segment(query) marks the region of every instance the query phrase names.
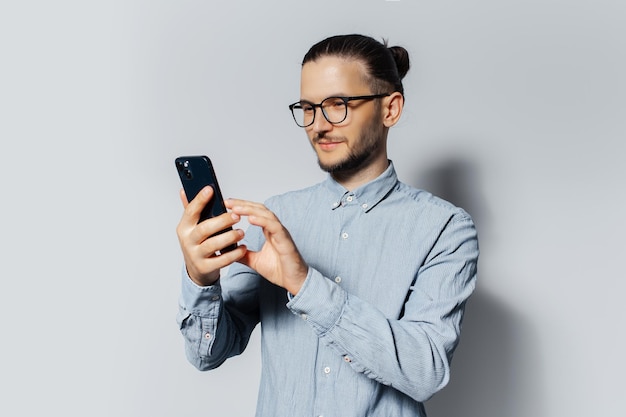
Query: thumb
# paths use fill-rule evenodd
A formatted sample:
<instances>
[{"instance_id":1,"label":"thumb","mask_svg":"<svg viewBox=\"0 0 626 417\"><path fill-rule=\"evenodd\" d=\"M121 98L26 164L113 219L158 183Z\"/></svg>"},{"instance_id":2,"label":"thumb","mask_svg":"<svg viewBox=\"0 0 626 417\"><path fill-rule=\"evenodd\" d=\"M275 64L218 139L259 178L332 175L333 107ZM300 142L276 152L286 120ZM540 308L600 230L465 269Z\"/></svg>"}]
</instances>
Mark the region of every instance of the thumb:
<instances>
[{"instance_id":1,"label":"thumb","mask_svg":"<svg viewBox=\"0 0 626 417\"><path fill-rule=\"evenodd\" d=\"M245 253L237 262L238 262L256 271L255 266L257 262L259 256L258 252L251 251L246 248L246 252ZM240 245L240 247L244 246L245 245Z\"/></svg>"}]
</instances>

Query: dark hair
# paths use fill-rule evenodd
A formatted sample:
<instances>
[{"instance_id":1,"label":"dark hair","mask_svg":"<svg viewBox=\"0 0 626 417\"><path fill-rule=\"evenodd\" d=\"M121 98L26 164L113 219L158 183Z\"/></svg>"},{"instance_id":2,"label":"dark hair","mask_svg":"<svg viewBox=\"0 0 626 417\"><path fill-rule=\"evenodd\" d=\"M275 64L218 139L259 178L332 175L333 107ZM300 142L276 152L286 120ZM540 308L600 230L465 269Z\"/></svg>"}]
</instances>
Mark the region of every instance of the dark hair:
<instances>
[{"instance_id":1,"label":"dark hair","mask_svg":"<svg viewBox=\"0 0 626 417\"><path fill-rule=\"evenodd\" d=\"M398 91L404 95L402 80L410 68L409 55L405 48L398 46L387 47L387 40L382 43L370 37L356 34L333 36L325 39L312 46L305 55L302 64L303 65L310 61L314 61L323 56L335 56L356 59L364 64L371 80L371 85L374 93L387 93L390 88L394 91Z\"/></svg>"}]
</instances>

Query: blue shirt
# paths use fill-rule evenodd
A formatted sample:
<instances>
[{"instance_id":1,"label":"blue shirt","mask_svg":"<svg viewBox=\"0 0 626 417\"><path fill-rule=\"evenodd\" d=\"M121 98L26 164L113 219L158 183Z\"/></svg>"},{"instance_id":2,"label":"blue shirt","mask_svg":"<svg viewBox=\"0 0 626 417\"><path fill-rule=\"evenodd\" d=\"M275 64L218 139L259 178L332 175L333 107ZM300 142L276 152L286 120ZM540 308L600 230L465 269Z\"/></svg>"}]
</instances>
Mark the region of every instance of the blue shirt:
<instances>
[{"instance_id":1,"label":"blue shirt","mask_svg":"<svg viewBox=\"0 0 626 417\"><path fill-rule=\"evenodd\" d=\"M477 236L473 222L466 212L424 191L413 188L398 180L392 163L377 179L350 192L331 178L311 187L271 198L266 203L289 231L309 267L307 279L296 297L265 280L254 271L240 264L232 264L227 275L212 286L198 287L184 273L178 322L185 339L187 358L200 370L213 369L244 350L255 326L260 322L262 331L262 370L256 417L301 417L426 416L423 402L447 384L450 376L450 360L458 343L465 303L475 287L478 253ZM260 250L264 237L259 228L251 225L246 233L246 243L251 250Z\"/></svg>"}]
</instances>

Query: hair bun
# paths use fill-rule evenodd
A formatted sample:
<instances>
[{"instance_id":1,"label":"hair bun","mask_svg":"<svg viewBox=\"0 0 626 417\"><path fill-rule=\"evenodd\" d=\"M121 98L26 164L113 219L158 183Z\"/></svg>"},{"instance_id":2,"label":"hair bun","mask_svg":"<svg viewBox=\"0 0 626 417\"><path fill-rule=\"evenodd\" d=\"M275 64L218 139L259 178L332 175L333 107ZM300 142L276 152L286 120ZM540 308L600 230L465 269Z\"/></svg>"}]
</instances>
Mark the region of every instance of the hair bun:
<instances>
[{"instance_id":1,"label":"hair bun","mask_svg":"<svg viewBox=\"0 0 626 417\"><path fill-rule=\"evenodd\" d=\"M404 48L400 46L392 46L388 48L392 55L397 67L400 79L403 79L407 73L410 67L410 63L408 51Z\"/></svg>"}]
</instances>

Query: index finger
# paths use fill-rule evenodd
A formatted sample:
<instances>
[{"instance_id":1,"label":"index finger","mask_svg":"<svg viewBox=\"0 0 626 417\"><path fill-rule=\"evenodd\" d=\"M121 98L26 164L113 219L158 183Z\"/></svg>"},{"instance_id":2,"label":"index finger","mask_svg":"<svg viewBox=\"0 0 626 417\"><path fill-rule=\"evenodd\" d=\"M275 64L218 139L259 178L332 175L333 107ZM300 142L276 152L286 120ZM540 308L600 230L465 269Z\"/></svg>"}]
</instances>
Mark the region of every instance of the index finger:
<instances>
[{"instance_id":1,"label":"index finger","mask_svg":"<svg viewBox=\"0 0 626 417\"><path fill-rule=\"evenodd\" d=\"M264 204L243 200L228 198L230 199L225 200L224 203L226 207L236 214L251 217L264 217L268 219L276 218L275 214L268 208Z\"/></svg>"},{"instance_id":2,"label":"index finger","mask_svg":"<svg viewBox=\"0 0 626 417\"><path fill-rule=\"evenodd\" d=\"M253 202L245 200L229 198L224 201L225 206L229 209L234 209L236 206L240 210L244 210L247 212L251 210L262 210L269 211L266 206L260 203Z\"/></svg>"}]
</instances>

